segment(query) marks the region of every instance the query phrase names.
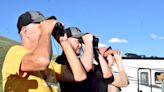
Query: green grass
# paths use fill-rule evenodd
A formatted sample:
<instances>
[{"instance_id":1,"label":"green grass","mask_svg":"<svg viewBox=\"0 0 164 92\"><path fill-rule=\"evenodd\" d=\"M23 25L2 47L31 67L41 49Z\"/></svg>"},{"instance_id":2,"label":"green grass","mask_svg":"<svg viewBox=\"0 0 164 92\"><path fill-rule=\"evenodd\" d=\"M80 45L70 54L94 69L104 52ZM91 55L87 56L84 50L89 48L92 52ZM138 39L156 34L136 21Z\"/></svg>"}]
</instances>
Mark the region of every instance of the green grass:
<instances>
[{"instance_id":1,"label":"green grass","mask_svg":"<svg viewBox=\"0 0 164 92\"><path fill-rule=\"evenodd\" d=\"M4 59L7 52L10 47L14 45L19 44L19 43L13 40L0 36L0 92L2 92L2 75L1 71Z\"/></svg>"}]
</instances>

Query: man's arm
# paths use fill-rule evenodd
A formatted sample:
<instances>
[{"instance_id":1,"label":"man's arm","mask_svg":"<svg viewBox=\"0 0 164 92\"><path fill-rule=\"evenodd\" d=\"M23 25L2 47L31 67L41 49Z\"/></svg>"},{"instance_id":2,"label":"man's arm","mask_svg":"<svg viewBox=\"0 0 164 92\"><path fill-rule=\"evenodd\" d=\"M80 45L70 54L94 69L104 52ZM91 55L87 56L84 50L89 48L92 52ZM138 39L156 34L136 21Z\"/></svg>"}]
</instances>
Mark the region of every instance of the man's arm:
<instances>
[{"instance_id":1,"label":"man's arm","mask_svg":"<svg viewBox=\"0 0 164 92\"><path fill-rule=\"evenodd\" d=\"M128 83L128 78L126 74L125 70L122 63L122 58L119 51L118 50L115 54L114 52L114 56L117 67L119 71L119 74L115 76L115 79L113 83L111 84L118 87L123 87L127 86L129 82Z\"/></svg>"},{"instance_id":2,"label":"man's arm","mask_svg":"<svg viewBox=\"0 0 164 92\"><path fill-rule=\"evenodd\" d=\"M84 50L84 51L81 57L80 58L83 65L86 71L88 72L92 69L93 65L93 35L89 34L87 34L82 37L84 42L85 47Z\"/></svg>"},{"instance_id":3,"label":"man's arm","mask_svg":"<svg viewBox=\"0 0 164 92\"><path fill-rule=\"evenodd\" d=\"M104 57L99 54L98 58L99 58L100 65L102 72L104 80L105 79L110 78L112 76L112 72L108 65L107 61L104 59Z\"/></svg>"},{"instance_id":4,"label":"man's arm","mask_svg":"<svg viewBox=\"0 0 164 92\"><path fill-rule=\"evenodd\" d=\"M40 23L41 31L40 39L38 40L38 44L36 48L34 48L34 50L24 56L21 63L21 71L36 71L45 70L49 64L50 63L51 53L52 53L51 50L51 34L54 27L54 24L58 21L52 20L46 20Z\"/></svg>"},{"instance_id":5,"label":"man's arm","mask_svg":"<svg viewBox=\"0 0 164 92\"><path fill-rule=\"evenodd\" d=\"M74 77L75 81L81 81L85 79L86 79L86 73L80 61L70 45L67 39L67 36L66 33L64 37L61 36L60 39L60 43L64 52L66 56L71 69Z\"/></svg>"}]
</instances>

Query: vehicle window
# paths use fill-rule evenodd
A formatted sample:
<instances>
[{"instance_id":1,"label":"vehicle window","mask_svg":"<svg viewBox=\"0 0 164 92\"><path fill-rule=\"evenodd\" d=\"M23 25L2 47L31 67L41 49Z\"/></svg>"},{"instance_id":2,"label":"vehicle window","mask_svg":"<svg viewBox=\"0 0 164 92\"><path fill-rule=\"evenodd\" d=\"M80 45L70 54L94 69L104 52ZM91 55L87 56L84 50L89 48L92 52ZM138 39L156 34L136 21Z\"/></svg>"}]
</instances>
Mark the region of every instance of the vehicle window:
<instances>
[{"instance_id":1,"label":"vehicle window","mask_svg":"<svg viewBox=\"0 0 164 92\"><path fill-rule=\"evenodd\" d=\"M162 84L163 74L164 72L155 72L155 76L154 74L155 79L155 83L158 84Z\"/></svg>"},{"instance_id":2,"label":"vehicle window","mask_svg":"<svg viewBox=\"0 0 164 92\"><path fill-rule=\"evenodd\" d=\"M141 85L148 85L149 83L148 79L149 81L148 72L142 72L140 73Z\"/></svg>"}]
</instances>

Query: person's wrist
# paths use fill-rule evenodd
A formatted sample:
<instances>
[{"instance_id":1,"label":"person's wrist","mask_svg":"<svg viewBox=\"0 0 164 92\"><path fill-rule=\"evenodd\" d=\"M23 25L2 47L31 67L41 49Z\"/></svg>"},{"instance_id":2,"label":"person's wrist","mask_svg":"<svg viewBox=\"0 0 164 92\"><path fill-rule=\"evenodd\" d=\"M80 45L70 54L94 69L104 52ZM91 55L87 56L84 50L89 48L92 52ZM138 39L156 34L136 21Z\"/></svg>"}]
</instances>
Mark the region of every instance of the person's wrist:
<instances>
[{"instance_id":1,"label":"person's wrist","mask_svg":"<svg viewBox=\"0 0 164 92\"><path fill-rule=\"evenodd\" d=\"M83 39L85 45L86 44L92 44L93 41L91 41L88 39Z\"/></svg>"},{"instance_id":2,"label":"person's wrist","mask_svg":"<svg viewBox=\"0 0 164 92\"><path fill-rule=\"evenodd\" d=\"M118 62L121 61L116 58L114 58L115 63L116 62Z\"/></svg>"},{"instance_id":3,"label":"person's wrist","mask_svg":"<svg viewBox=\"0 0 164 92\"><path fill-rule=\"evenodd\" d=\"M85 42L84 44L86 45L84 46L93 47L93 44L90 42Z\"/></svg>"},{"instance_id":4,"label":"person's wrist","mask_svg":"<svg viewBox=\"0 0 164 92\"><path fill-rule=\"evenodd\" d=\"M48 35L46 36L51 36L51 32L50 32L46 30L42 30L41 35L46 35L44 36Z\"/></svg>"},{"instance_id":5,"label":"person's wrist","mask_svg":"<svg viewBox=\"0 0 164 92\"><path fill-rule=\"evenodd\" d=\"M117 63L121 62L119 60L115 60L116 64Z\"/></svg>"},{"instance_id":6,"label":"person's wrist","mask_svg":"<svg viewBox=\"0 0 164 92\"><path fill-rule=\"evenodd\" d=\"M67 45L68 43L69 45L68 40L60 40L60 44Z\"/></svg>"}]
</instances>

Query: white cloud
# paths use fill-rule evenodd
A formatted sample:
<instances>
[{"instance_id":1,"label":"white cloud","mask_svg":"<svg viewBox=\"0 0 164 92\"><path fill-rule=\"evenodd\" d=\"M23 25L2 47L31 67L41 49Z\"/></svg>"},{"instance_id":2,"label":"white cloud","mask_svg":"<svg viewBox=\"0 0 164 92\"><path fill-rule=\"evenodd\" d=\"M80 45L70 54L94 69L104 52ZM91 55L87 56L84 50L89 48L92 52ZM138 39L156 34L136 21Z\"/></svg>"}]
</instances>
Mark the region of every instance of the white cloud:
<instances>
[{"instance_id":1,"label":"white cloud","mask_svg":"<svg viewBox=\"0 0 164 92\"><path fill-rule=\"evenodd\" d=\"M116 38L113 38L109 39L109 42L112 43L125 43L129 42L125 39Z\"/></svg>"},{"instance_id":2,"label":"white cloud","mask_svg":"<svg viewBox=\"0 0 164 92\"><path fill-rule=\"evenodd\" d=\"M100 43L99 42L98 47L108 47L106 44Z\"/></svg>"},{"instance_id":3,"label":"white cloud","mask_svg":"<svg viewBox=\"0 0 164 92\"><path fill-rule=\"evenodd\" d=\"M157 35L153 34L150 35L150 36L155 39L157 38Z\"/></svg>"},{"instance_id":4,"label":"white cloud","mask_svg":"<svg viewBox=\"0 0 164 92\"><path fill-rule=\"evenodd\" d=\"M103 43L100 43L99 41L98 45L99 49L101 47L107 47L109 46ZM82 47L85 48L85 46L86 45L82 44Z\"/></svg>"},{"instance_id":5,"label":"white cloud","mask_svg":"<svg viewBox=\"0 0 164 92\"><path fill-rule=\"evenodd\" d=\"M164 37L154 34L150 34L150 37L154 39L164 40Z\"/></svg>"},{"instance_id":6,"label":"white cloud","mask_svg":"<svg viewBox=\"0 0 164 92\"><path fill-rule=\"evenodd\" d=\"M164 37L159 37L160 40L164 40Z\"/></svg>"}]
</instances>

